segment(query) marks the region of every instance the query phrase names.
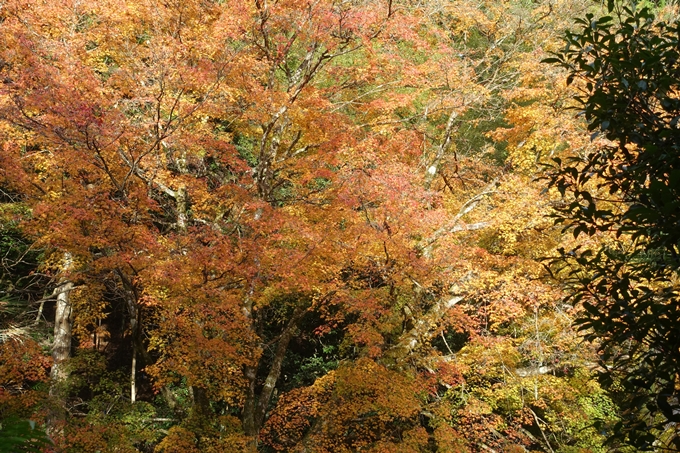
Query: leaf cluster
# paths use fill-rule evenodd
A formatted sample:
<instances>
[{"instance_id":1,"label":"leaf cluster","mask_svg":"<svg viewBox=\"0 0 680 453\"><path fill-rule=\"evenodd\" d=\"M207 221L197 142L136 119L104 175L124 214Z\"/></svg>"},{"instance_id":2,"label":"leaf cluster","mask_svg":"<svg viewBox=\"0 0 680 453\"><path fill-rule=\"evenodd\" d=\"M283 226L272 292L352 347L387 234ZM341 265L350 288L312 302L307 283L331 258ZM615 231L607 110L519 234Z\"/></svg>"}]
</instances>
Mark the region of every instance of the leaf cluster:
<instances>
[{"instance_id":1,"label":"leaf cluster","mask_svg":"<svg viewBox=\"0 0 680 453\"><path fill-rule=\"evenodd\" d=\"M679 247L680 243L680 128L680 101L677 74L680 55L680 21L659 22L650 8L608 1L608 15L597 17L590 13L577 21L577 29L566 33L566 49L543 61L565 68L568 74L567 81L580 91L575 100L591 131L594 150L567 160L555 159L548 183L562 194L565 203L556 206L555 219L578 237L583 234L597 239L594 244L570 251L560 250L561 256L551 264L563 270L572 294L571 300L583 307L583 315L575 321L587 338L598 345L602 366L601 382L612 391L625 411L610 437L611 443L624 442L642 449L653 449L658 446L679 448L680 438L668 431L670 424L678 421L677 377L680 361L677 344Z\"/></svg>"}]
</instances>

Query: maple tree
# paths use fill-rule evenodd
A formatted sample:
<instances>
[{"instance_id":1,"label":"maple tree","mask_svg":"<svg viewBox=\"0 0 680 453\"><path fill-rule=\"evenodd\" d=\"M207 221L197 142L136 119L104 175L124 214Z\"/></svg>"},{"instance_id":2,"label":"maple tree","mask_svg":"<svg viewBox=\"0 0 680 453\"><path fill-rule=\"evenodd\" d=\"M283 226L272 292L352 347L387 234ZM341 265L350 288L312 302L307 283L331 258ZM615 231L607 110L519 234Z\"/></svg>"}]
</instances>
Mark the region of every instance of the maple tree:
<instances>
[{"instance_id":1,"label":"maple tree","mask_svg":"<svg viewBox=\"0 0 680 453\"><path fill-rule=\"evenodd\" d=\"M543 39L550 46L569 2L549 2L523 9L511 2L310 1L180 2L106 0L52 4L11 0L2 4L0 40L0 186L21 244L8 248L30 252L30 268L17 266L14 275L30 275L30 291L16 293L28 307L42 307L32 334L38 338L52 327L51 359L29 342L40 379L22 367L12 382L2 384L20 417L41 416L56 447L65 451L388 451L597 448L601 435L589 425L595 413L608 423L616 418L616 409L589 376L590 350L580 350L558 290L548 282L537 259L562 240L544 217L552 203L532 177L541 159L584 144L579 124L557 107L570 93L555 89L559 74L536 75L544 50L533 44Z\"/></svg>"}]
</instances>

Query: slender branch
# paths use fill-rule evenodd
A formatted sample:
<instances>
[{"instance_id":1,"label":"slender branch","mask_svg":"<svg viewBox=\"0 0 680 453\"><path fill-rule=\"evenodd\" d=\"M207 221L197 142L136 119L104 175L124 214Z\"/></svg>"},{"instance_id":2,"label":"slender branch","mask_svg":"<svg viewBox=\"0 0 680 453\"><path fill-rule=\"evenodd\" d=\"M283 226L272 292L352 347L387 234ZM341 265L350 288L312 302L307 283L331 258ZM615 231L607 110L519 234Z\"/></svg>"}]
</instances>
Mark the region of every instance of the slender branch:
<instances>
[{"instance_id":1,"label":"slender branch","mask_svg":"<svg viewBox=\"0 0 680 453\"><path fill-rule=\"evenodd\" d=\"M459 224L462 218L476 207L485 197L495 193L499 184L498 179L495 179L490 183L479 193L464 203L460 210L448 224L438 229L428 238L424 242L420 247L425 253L429 253L431 246L442 237L448 234L461 231L481 229L489 225L487 222L482 222L465 226Z\"/></svg>"}]
</instances>

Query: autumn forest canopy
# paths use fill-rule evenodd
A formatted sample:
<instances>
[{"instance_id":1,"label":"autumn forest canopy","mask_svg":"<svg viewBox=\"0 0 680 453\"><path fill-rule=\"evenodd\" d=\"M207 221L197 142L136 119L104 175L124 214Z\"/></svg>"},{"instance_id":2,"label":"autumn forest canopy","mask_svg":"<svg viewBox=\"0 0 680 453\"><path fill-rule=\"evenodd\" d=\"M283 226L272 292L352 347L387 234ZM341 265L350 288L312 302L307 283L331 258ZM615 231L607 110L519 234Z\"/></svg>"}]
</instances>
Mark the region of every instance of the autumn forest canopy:
<instances>
[{"instance_id":1,"label":"autumn forest canopy","mask_svg":"<svg viewBox=\"0 0 680 453\"><path fill-rule=\"evenodd\" d=\"M0 0L0 452L95 452L305 452L580 453L676 451L680 448L680 192L680 12L674 4L577 0Z\"/></svg>"}]
</instances>

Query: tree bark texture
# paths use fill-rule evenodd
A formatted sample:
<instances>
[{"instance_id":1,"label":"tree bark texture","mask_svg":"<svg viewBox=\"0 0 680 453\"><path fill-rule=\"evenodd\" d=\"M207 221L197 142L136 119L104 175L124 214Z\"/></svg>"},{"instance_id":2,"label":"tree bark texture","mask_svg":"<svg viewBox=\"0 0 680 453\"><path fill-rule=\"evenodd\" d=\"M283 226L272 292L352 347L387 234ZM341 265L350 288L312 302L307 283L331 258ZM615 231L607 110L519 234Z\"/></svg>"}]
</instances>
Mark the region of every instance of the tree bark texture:
<instances>
[{"instance_id":1,"label":"tree bark texture","mask_svg":"<svg viewBox=\"0 0 680 453\"><path fill-rule=\"evenodd\" d=\"M70 293L73 288L73 282L64 277L56 291L57 293L54 329L54 338L52 350L53 365L50 373L54 384L64 380L69 376L65 367L65 363L71 356L72 330L72 309ZM67 272L72 266L72 257L70 253L64 253L64 263L62 267L62 272Z\"/></svg>"}]
</instances>

